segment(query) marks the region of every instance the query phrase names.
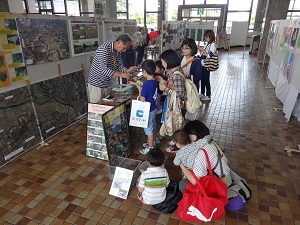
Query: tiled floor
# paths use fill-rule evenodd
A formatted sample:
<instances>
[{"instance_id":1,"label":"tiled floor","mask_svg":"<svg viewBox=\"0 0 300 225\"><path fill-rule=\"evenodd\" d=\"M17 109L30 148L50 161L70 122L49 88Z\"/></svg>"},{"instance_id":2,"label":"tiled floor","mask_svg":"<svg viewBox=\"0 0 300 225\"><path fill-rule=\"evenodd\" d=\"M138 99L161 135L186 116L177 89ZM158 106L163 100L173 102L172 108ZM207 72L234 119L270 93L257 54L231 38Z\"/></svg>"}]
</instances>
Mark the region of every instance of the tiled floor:
<instances>
[{"instance_id":1,"label":"tiled floor","mask_svg":"<svg viewBox=\"0 0 300 225\"><path fill-rule=\"evenodd\" d=\"M300 124L293 118L287 124L281 111L272 111L273 107L282 107L281 103L275 98L274 89L266 88L271 86L266 75L266 68L261 68L257 66L255 58L246 52L243 59L243 52L233 48L230 54L222 53L219 71L211 73L212 93L212 101L203 105L199 118L206 123L215 139L225 151L230 163L231 168L246 178L253 192L253 196L245 210L238 212L226 211L226 216L221 220L206 224L261 224L266 225L271 224L300 225L300 219L300 154L294 153L292 157L288 156L284 151L284 147L288 145L294 149L300 142ZM49 146L35 148L0 169L0 224L115 224L164 224L190 224L181 220L176 216L176 212L170 215L163 214L137 200L135 188L131 191L127 200L122 200L108 195L111 182L108 177L106 162L85 156L86 130L86 121L85 119L48 141ZM138 151L146 139L141 129L131 129L132 158L143 160L145 156L139 155ZM179 168L172 166L172 155L167 152L166 166L172 179L180 180ZM164 139L160 145L161 149L165 147L168 139Z\"/></svg>"}]
</instances>

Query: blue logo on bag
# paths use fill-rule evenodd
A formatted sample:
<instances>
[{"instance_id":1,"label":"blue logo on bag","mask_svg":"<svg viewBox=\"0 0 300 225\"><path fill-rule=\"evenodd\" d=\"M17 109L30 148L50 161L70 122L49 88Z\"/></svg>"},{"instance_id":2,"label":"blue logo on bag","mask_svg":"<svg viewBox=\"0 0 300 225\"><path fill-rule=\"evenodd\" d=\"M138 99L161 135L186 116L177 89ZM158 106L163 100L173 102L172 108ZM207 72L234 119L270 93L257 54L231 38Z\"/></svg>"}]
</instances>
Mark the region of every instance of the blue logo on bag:
<instances>
[{"instance_id":1,"label":"blue logo on bag","mask_svg":"<svg viewBox=\"0 0 300 225\"><path fill-rule=\"evenodd\" d=\"M137 110L136 112L136 116L139 117L143 117L144 113L144 111L142 110Z\"/></svg>"}]
</instances>

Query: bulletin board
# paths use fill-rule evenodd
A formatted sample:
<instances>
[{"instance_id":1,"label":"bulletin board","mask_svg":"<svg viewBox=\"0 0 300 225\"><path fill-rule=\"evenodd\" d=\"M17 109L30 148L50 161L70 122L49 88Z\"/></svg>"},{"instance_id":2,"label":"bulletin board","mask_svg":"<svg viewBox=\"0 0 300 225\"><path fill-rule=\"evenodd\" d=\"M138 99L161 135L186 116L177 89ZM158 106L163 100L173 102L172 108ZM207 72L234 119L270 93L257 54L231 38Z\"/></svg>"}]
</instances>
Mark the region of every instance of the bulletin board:
<instances>
[{"instance_id":1,"label":"bulletin board","mask_svg":"<svg viewBox=\"0 0 300 225\"><path fill-rule=\"evenodd\" d=\"M270 28L267 39L266 54L268 54L270 58L269 68L268 72L268 76L272 84L274 85L276 97L283 103L283 111L285 114L285 119L289 120L294 106L296 102L298 94L300 93L300 75L298 71L300 70L300 62L299 64L300 56L300 40L299 36L300 24L300 20L272 20L270 26Z\"/></svg>"},{"instance_id":2,"label":"bulletin board","mask_svg":"<svg viewBox=\"0 0 300 225\"><path fill-rule=\"evenodd\" d=\"M137 30L136 20L117 19L109 18L108 19L104 19L102 22L103 38L103 42L113 41L117 39L118 36L124 33L128 33L131 37Z\"/></svg>"}]
</instances>

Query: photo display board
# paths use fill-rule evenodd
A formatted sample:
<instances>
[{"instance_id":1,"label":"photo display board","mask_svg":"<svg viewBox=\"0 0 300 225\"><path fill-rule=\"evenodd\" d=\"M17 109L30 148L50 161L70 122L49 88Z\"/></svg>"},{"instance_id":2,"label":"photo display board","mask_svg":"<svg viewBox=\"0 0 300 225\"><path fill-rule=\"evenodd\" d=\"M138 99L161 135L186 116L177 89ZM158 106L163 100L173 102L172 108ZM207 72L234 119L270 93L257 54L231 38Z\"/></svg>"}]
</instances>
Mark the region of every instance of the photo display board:
<instances>
[{"instance_id":1,"label":"photo display board","mask_svg":"<svg viewBox=\"0 0 300 225\"><path fill-rule=\"evenodd\" d=\"M104 160L110 160L113 156L117 156L128 157L131 153L130 145L129 140L129 132L127 119L126 112L126 107L125 103L115 106L109 106L105 105L93 104L89 103L88 106L87 137L86 155L92 157Z\"/></svg>"},{"instance_id":2,"label":"photo display board","mask_svg":"<svg viewBox=\"0 0 300 225\"><path fill-rule=\"evenodd\" d=\"M16 19L16 15L12 14L0 14L0 88L5 87L10 85L24 80L29 79L27 69L25 65L22 51L20 43L19 34L17 28Z\"/></svg>"},{"instance_id":3,"label":"photo display board","mask_svg":"<svg viewBox=\"0 0 300 225\"><path fill-rule=\"evenodd\" d=\"M300 25L300 20L272 20L270 26L270 28L267 39L267 45L266 52L270 57L270 61L269 65L268 76L272 83L275 87L275 92L276 96L283 104L283 111L287 120L289 120L291 116L293 108L296 102L298 94L300 93L300 75L298 72L300 69L299 57L300 51L300 37L299 33Z\"/></svg>"},{"instance_id":4,"label":"photo display board","mask_svg":"<svg viewBox=\"0 0 300 225\"><path fill-rule=\"evenodd\" d=\"M70 34L71 46L71 52L72 56L85 55L96 51L99 46L99 39L98 35L99 33L98 22L96 21L69 21L71 36Z\"/></svg>"}]
</instances>

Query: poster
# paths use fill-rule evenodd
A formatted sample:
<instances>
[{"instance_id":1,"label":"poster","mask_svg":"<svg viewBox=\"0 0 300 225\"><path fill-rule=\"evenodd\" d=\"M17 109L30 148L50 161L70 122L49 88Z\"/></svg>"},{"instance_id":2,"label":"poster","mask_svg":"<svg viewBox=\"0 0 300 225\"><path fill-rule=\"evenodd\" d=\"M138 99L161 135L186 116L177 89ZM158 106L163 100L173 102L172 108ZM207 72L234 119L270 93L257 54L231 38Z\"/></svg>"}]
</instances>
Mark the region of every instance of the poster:
<instances>
[{"instance_id":1,"label":"poster","mask_svg":"<svg viewBox=\"0 0 300 225\"><path fill-rule=\"evenodd\" d=\"M112 41L116 40L119 36L119 35L123 34L122 23L122 21L104 21L105 26L105 32L103 33L106 33L105 41L108 42L108 41Z\"/></svg>"},{"instance_id":2,"label":"poster","mask_svg":"<svg viewBox=\"0 0 300 225\"><path fill-rule=\"evenodd\" d=\"M113 109L109 111L104 114L104 122L103 120L104 126L105 136L106 140L109 159L110 159L114 156L128 157L131 153L129 138L129 132L127 119L125 103L119 105L114 107Z\"/></svg>"},{"instance_id":3,"label":"poster","mask_svg":"<svg viewBox=\"0 0 300 225\"><path fill-rule=\"evenodd\" d=\"M296 52L299 53L300 53L300 35L298 35L298 37L296 45Z\"/></svg>"},{"instance_id":4,"label":"poster","mask_svg":"<svg viewBox=\"0 0 300 225\"><path fill-rule=\"evenodd\" d=\"M27 69L24 62L19 36L16 23L16 15L10 14L0 14L0 88L3 87L8 86L14 83L22 81L26 79L29 79Z\"/></svg>"},{"instance_id":5,"label":"poster","mask_svg":"<svg viewBox=\"0 0 300 225\"><path fill-rule=\"evenodd\" d=\"M294 64L295 60L295 54L293 53L291 53L286 67L285 74L286 77L289 83L290 83L291 77L293 73Z\"/></svg>"},{"instance_id":6,"label":"poster","mask_svg":"<svg viewBox=\"0 0 300 225\"><path fill-rule=\"evenodd\" d=\"M124 21L124 33L128 33L132 38L132 36L136 31L137 33L137 28L136 21Z\"/></svg>"},{"instance_id":7,"label":"poster","mask_svg":"<svg viewBox=\"0 0 300 225\"><path fill-rule=\"evenodd\" d=\"M87 98L85 78L82 70L64 75L60 79L59 77L35 83L30 85L30 89L32 94L32 98L36 108L37 116L40 126L43 138L46 139L59 132L80 119L87 114Z\"/></svg>"},{"instance_id":8,"label":"poster","mask_svg":"<svg viewBox=\"0 0 300 225\"><path fill-rule=\"evenodd\" d=\"M281 67L280 67L283 72L286 67L287 62L288 60L289 52L287 49L281 63Z\"/></svg>"},{"instance_id":9,"label":"poster","mask_svg":"<svg viewBox=\"0 0 300 225\"><path fill-rule=\"evenodd\" d=\"M299 31L299 28L294 28L292 34L290 44L290 49L293 50L295 49L295 47Z\"/></svg>"},{"instance_id":10,"label":"poster","mask_svg":"<svg viewBox=\"0 0 300 225\"><path fill-rule=\"evenodd\" d=\"M26 65L31 65L40 64L66 59L70 57L68 38L67 29L67 21L58 19L37 19L21 18L17 18L17 24L19 32L21 45L23 50L25 62Z\"/></svg>"},{"instance_id":11,"label":"poster","mask_svg":"<svg viewBox=\"0 0 300 225\"><path fill-rule=\"evenodd\" d=\"M98 23L95 21L70 21L70 29L71 33L70 37L71 41L71 52L72 56L84 55L93 52L95 52L99 46L98 27Z\"/></svg>"},{"instance_id":12,"label":"poster","mask_svg":"<svg viewBox=\"0 0 300 225\"><path fill-rule=\"evenodd\" d=\"M113 108L113 106L109 106L89 103L88 106L88 111L87 132L87 133L86 155L92 157L105 160L108 160L108 155L107 148L105 140L104 128L103 126L102 115L109 110Z\"/></svg>"},{"instance_id":13,"label":"poster","mask_svg":"<svg viewBox=\"0 0 300 225\"><path fill-rule=\"evenodd\" d=\"M106 1L102 1L96 0L94 2L94 16L96 17L100 17L105 15L106 3Z\"/></svg>"},{"instance_id":14,"label":"poster","mask_svg":"<svg viewBox=\"0 0 300 225\"><path fill-rule=\"evenodd\" d=\"M0 128L0 166L10 161L16 157L32 148L41 142L41 138L38 127L34 111L30 97L30 90L26 87L23 87L6 92L0 94L0 113L1 117Z\"/></svg>"},{"instance_id":15,"label":"poster","mask_svg":"<svg viewBox=\"0 0 300 225\"><path fill-rule=\"evenodd\" d=\"M119 167L116 167L114 176L113 180L109 193L111 195L122 198L123 199L127 199L128 194L130 187L133 174L134 171L127 169Z\"/></svg>"}]
</instances>

